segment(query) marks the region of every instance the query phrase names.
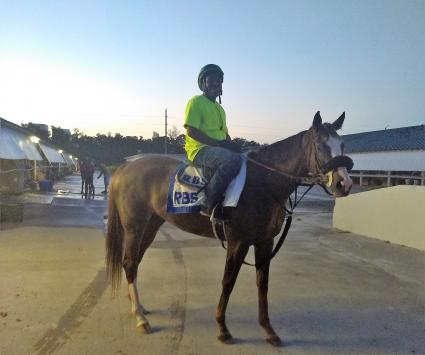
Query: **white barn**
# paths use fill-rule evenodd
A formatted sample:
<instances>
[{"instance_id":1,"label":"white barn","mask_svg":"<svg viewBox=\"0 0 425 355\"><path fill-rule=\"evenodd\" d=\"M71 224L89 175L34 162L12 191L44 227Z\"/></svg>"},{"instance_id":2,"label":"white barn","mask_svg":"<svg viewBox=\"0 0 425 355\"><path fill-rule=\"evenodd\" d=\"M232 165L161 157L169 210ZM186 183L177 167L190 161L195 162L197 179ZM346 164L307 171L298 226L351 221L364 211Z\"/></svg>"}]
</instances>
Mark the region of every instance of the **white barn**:
<instances>
[{"instance_id":1,"label":"white barn","mask_svg":"<svg viewBox=\"0 0 425 355\"><path fill-rule=\"evenodd\" d=\"M32 132L0 117L0 194L5 193L21 193L24 189L26 183L30 181L35 181L47 178L45 173L48 168L54 166L60 170L61 166L72 171L76 169L76 163L70 155L48 142L38 139L35 140Z\"/></svg>"},{"instance_id":2,"label":"white barn","mask_svg":"<svg viewBox=\"0 0 425 355\"><path fill-rule=\"evenodd\" d=\"M395 184L419 184L424 185L425 175L425 125L414 126L368 132L346 135L343 138L345 145L345 153L353 159L354 163L354 167L351 175L360 185L367 184L378 184L385 183L389 186Z\"/></svg>"}]
</instances>

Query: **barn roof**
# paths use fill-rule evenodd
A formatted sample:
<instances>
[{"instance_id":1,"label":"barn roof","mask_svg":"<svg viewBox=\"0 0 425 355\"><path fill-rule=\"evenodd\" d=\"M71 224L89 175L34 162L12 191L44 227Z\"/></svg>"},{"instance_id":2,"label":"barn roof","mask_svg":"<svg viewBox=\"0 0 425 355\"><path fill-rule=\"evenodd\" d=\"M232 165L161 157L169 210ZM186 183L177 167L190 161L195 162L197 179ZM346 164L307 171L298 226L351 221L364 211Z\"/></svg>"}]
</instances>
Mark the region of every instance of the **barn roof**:
<instances>
[{"instance_id":1,"label":"barn roof","mask_svg":"<svg viewBox=\"0 0 425 355\"><path fill-rule=\"evenodd\" d=\"M417 125L419 126L414 126L391 129L344 135L343 138L345 145L345 153L375 152L380 151L421 150L425 150L425 125Z\"/></svg>"},{"instance_id":2,"label":"barn roof","mask_svg":"<svg viewBox=\"0 0 425 355\"><path fill-rule=\"evenodd\" d=\"M58 152L58 147L50 143L40 139L38 143L31 142L30 137L35 134L29 130L4 119L0 116L0 159L19 160L23 159L34 160L43 160L43 158L38 151L37 144L49 162L55 163L57 162L70 164L64 159L62 154ZM68 154L65 151L64 154Z\"/></svg>"}]
</instances>

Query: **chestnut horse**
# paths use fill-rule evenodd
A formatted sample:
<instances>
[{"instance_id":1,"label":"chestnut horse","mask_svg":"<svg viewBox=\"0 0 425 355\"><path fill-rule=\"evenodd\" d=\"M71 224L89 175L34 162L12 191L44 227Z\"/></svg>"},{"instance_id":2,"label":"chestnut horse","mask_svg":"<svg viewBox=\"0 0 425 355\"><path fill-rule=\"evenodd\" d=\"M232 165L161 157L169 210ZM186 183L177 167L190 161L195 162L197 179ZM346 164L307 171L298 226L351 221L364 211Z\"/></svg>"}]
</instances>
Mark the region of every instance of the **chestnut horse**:
<instances>
[{"instance_id":1,"label":"chestnut horse","mask_svg":"<svg viewBox=\"0 0 425 355\"><path fill-rule=\"evenodd\" d=\"M266 340L273 345L280 345L281 341L270 323L267 298L270 258L274 243L273 238L280 232L285 216L285 211L282 207L297 185L295 177L305 177L324 173L322 169L332 158L343 154L343 144L336 131L341 128L345 117L345 112L334 123L322 123L320 112L316 112L311 128L296 135L268 146L261 147L258 151L249 153L247 162L246 183L236 208L224 208L226 216L227 255L220 300L216 312L216 318L219 328L218 339L225 343L232 343L232 336L226 325L225 314L230 295L242 264L250 246L254 245L259 303L259 323L265 330L267 335ZM109 206L109 219L106 243L106 254L107 269L112 282L112 290L116 289L120 282L122 268L124 268L128 284L128 291L132 312L136 318L136 326L141 328L147 333L152 331L146 316L147 313L140 302L136 284L138 267L147 249L153 241L160 226L166 221L185 231L206 237L214 238L212 227L209 218L198 214L167 214L166 210L168 187L171 176L180 162L164 155L158 155L143 158L123 165L115 172L110 189ZM349 193L352 183L345 167L336 167L332 173L332 192L335 197L344 196Z\"/></svg>"}]
</instances>

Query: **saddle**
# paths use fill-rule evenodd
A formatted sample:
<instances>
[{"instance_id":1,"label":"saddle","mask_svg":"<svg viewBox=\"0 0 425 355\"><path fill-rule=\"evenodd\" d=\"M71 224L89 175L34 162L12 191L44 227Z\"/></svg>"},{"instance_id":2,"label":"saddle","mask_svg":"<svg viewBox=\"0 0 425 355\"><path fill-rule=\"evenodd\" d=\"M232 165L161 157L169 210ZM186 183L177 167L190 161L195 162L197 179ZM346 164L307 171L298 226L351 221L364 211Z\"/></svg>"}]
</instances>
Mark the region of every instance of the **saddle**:
<instances>
[{"instance_id":1,"label":"saddle","mask_svg":"<svg viewBox=\"0 0 425 355\"><path fill-rule=\"evenodd\" d=\"M215 170L208 168L201 168L186 161L178 165L170 180L167 202L167 213L198 213L205 197L204 189ZM223 207L236 207L245 182L246 174L246 159L243 158L241 170L234 180L230 183L226 191L225 199L222 203Z\"/></svg>"}]
</instances>

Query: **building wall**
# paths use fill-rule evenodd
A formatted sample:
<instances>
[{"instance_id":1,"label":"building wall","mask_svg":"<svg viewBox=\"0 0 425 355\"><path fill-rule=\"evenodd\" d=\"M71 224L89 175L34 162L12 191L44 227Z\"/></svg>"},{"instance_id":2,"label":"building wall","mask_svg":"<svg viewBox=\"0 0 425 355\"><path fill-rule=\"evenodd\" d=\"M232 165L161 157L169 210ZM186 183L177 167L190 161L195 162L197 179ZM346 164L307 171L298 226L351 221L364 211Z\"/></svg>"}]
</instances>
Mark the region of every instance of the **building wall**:
<instances>
[{"instance_id":1,"label":"building wall","mask_svg":"<svg viewBox=\"0 0 425 355\"><path fill-rule=\"evenodd\" d=\"M14 160L0 159L0 193L4 193L8 194L10 193L14 194L23 192L24 188L25 174L25 164L23 160Z\"/></svg>"},{"instance_id":2,"label":"building wall","mask_svg":"<svg viewBox=\"0 0 425 355\"><path fill-rule=\"evenodd\" d=\"M416 151L394 151L376 152L352 153L346 154L352 158L354 162L354 166L353 170L358 171L395 171L393 172L402 171L425 171L425 150L418 150Z\"/></svg>"},{"instance_id":3,"label":"building wall","mask_svg":"<svg viewBox=\"0 0 425 355\"><path fill-rule=\"evenodd\" d=\"M333 217L333 226L338 229L407 246L423 250L425 250L425 186L405 186L403 185L369 191L355 194L342 198L336 199Z\"/></svg>"}]
</instances>

